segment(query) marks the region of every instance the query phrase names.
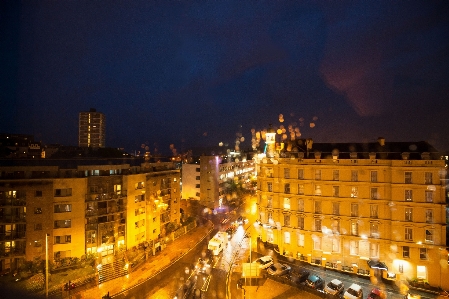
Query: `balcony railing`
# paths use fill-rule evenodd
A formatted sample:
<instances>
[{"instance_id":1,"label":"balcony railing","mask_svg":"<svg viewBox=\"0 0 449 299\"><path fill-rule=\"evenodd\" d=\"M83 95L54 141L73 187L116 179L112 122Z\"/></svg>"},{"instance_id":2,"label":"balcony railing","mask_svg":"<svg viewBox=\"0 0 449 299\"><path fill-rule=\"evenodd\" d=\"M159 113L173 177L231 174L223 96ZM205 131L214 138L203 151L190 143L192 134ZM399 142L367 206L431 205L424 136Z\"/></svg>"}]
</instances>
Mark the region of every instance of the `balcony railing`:
<instances>
[{"instance_id":1,"label":"balcony railing","mask_svg":"<svg viewBox=\"0 0 449 299\"><path fill-rule=\"evenodd\" d=\"M19 198L14 198L12 199L0 199L0 206L25 206L26 204L26 199L22 198L18 199Z\"/></svg>"},{"instance_id":2,"label":"balcony railing","mask_svg":"<svg viewBox=\"0 0 449 299\"><path fill-rule=\"evenodd\" d=\"M126 190L122 190L121 192L97 193L87 194L86 195L85 200L88 201L100 201L116 199L123 198L127 196L127 194Z\"/></svg>"},{"instance_id":3,"label":"balcony railing","mask_svg":"<svg viewBox=\"0 0 449 299\"><path fill-rule=\"evenodd\" d=\"M4 216L0 216L0 223L13 223L22 222L26 222L26 215L12 216L14 215L6 215Z\"/></svg>"},{"instance_id":4,"label":"balcony railing","mask_svg":"<svg viewBox=\"0 0 449 299\"><path fill-rule=\"evenodd\" d=\"M8 232L6 233L0 233L0 241L5 241L21 239L25 239L25 232Z\"/></svg>"}]
</instances>

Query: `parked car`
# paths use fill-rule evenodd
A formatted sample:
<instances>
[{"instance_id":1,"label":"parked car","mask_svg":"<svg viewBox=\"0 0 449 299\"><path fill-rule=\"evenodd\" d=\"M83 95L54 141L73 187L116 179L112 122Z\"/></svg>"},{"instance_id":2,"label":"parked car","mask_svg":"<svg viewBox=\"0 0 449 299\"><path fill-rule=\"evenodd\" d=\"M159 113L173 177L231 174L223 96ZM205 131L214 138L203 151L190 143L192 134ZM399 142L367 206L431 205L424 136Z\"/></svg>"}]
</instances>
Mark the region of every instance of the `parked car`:
<instances>
[{"instance_id":1,"label":"parked car","mask_svg":"<svg viewBox=\"0 0 449 299\"><path fill-rule=\"evenodd\" d=\"M258 264L259 268L264 269L266 269L272 265L273 265L273 260L271 256L263 256L254 261L254 263Z\"/></svg>"},{"instance_id":2,"label":"parked car","mask_svg":"<svg viewBox=\"0 0 449 299\"><path fill-rule=\"evenodd\" d=\"M299 284L305 282L308 277L310 273L309 271L303 268L299 268L299 270L297 271L291 272L291 280L297 284Z\"/></svg>"},{"instance_id":3,"label":"parked car","mask_svg":"<svg viewBox=\"0 0 449 299\"><path fill-rule=\"evenodd\" d=\"M361 286L358 285L353 283L346 291L344 294L344 298L347 299L362 299L363 297L363 291L361 287Z\"/></svg>"},{"instance_id":4,"label":"parked car","mask_svg":"<svg viewBox=\"0 0 449 299\"><path fill-rule=\"evenodd\" d=\"M337 279L334 279L326 285L324 289L325 292L332 295L337 296L341 295L343 293L344 289L344 285L341 281Z\"/></svg>"},{"instance_id":5,"label":"parked car","mask_svg":"<svg viewBox=\"0 0 449 299\"><path fill-rule=\"evenodd\" d=\"M377 288L373 288L368 295L367 299L385 299L386 297L386 293L381 290Z\"/></svg>"},{"instance_id":6,"label":"parked car","mask_svg":"<svg viewBox=\"0 0 449 299\"><path fill-rule=\"evenodd\" d=\"M324 288L325 282L322 278L316 275L311 275L306 279L305 283L308 287L319 290L321 290Z\"/></svg>"},{"instance_id":7,"label":"parked car","mask_svg":"<svg viewBox=\"0 0 449 299\"><path fill-rule=\"evenodd\" d=\"M407 294L403 297L406 299L419 299L422 297L418 294L414 294L407 292Z\"/></svg>"},{"instance_id":8,"label":"parked car","mask_svg":"<svg viewBox=\"0 0 449 299\"><path fill-rule=\"evenodd\" d=\"M292 268L288 265L279 263L274 263L274 264L267 268L267 270L270 275L279 276L281 276L290 273L291 269Z\"/></svg>"}]
</instances>

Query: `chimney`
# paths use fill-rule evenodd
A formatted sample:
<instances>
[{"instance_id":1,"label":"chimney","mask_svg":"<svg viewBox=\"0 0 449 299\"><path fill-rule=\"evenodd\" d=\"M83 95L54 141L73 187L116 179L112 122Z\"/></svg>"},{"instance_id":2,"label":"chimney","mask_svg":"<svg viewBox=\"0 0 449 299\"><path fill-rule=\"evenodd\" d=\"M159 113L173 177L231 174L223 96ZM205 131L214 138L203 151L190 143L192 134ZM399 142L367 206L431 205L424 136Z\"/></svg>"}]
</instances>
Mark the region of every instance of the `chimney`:
<instances>
[{"instance_id":1,"label":"chimney","mask_svg":"<svg viewBox=\"0 0 449 299\"><path fill-rule=\"evenodd\" d=\"M402 159L404 160L408 160L410 156L410 153L408 152L403 152L402 155Z\"/></svg>"},{"instance_id":2,"label":"chimney","mask_svg":"<svg viewBox=\"0 0 449 299\"><path fill-rule=\"evenodd\" d=\"M378 142L380 145L381 146L385 146L385 138L383 137L378 137Z\"/></svg>"}]
</instances>

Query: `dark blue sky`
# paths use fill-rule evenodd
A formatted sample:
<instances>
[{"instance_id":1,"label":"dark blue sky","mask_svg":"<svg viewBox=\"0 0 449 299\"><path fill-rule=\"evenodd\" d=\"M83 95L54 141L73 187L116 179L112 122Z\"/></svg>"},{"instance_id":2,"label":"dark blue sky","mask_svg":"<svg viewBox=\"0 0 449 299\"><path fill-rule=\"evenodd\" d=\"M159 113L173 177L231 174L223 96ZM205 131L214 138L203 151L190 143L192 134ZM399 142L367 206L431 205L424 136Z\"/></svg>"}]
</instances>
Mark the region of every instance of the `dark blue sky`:
<instances>
[{"instance_id":1,"label":"dark blue sky","mask_svg":"<svg viewBox=\"0 0 449 299\"><path fill-rule=\"evenodd\" d=\"M77 144L78 113L93 107L107 115L107 146L124 148L128 151L139 150L142 143L148 144L151 152L156 146L161 152L168 151L171 143L178 151L197 145L217 145L220 141L232 145L239 133L245 138L240 147L249 148L251 144L251 129L262 130L270 123L299 129L302 137L311 137L317 142L351 142L374 141L381 135L389 141L428 141L441 150L449 150L449 1L150 1L2 1L0 24L0 95L1 99L0 132L30 134L46 143ZM284 123L278 122L280 113L284 118Z\"/></svg>"}]
</instances>

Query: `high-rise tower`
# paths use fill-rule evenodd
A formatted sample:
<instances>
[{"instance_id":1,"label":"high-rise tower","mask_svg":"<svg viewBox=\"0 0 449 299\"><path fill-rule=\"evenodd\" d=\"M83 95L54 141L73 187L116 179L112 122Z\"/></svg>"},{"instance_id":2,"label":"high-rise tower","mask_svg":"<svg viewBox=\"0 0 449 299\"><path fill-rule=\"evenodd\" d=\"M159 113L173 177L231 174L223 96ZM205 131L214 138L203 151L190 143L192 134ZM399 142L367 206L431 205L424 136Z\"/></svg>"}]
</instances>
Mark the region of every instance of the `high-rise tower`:
<instances>
[{"instance_id":1,"label":"high-rise tower","mask_svg":"<svg viewBox=\"0 0 449 299\"><path fill-rule=\"evenodd\" d=\"M106 123L104 114L95 110L97 109L91 108L89 112L79 112L79 147L87 147L100 148L105 147L105 129Z\"/></svg>"}]
</instances>

